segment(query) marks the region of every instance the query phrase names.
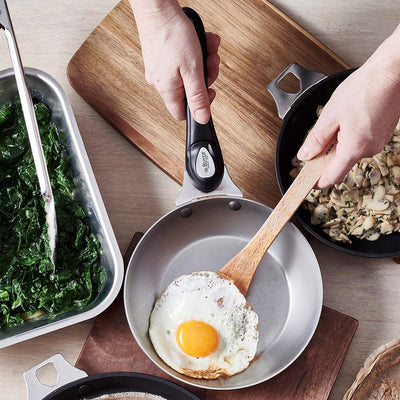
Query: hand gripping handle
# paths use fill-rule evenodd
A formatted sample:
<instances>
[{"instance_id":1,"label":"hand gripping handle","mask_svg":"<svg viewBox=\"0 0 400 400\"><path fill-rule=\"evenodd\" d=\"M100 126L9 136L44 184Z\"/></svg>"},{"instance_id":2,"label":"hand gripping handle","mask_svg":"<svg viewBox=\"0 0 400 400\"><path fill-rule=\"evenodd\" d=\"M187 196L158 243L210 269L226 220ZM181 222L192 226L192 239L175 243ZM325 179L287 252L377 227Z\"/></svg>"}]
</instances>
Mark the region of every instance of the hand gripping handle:
<instances>
[{"instance_id":1,"label":"hand gripping handle","mask_svg":"<svg viewBox=\"0 0 400 400\"><path fill-rule=\"evenodd\" d=\"M208 193L216 189L221 183L224 173L224 164L222 154L213 123L212 118L205 124L201 124L195 121L188 105L186 105L186 131L187 135L186 140L186 170L194 186L202 192ZM193 24L198 36L202 50L205 84L207 84L206 58L207 60L206 37L204 27L201 19L197 13L191 8L184 7L182 11L189 17Z\"/></svg>"}]
</instances>

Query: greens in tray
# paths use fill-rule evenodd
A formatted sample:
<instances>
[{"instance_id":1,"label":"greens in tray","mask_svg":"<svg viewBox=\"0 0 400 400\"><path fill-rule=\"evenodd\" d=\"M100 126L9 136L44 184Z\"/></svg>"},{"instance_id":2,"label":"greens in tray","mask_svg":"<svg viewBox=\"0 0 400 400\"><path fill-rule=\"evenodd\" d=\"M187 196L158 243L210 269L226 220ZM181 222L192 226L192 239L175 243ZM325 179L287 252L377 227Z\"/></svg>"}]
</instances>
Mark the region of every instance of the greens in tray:
<instances>
[{"instance_id":1,"label":"greens in tray","mask_svg":"<svg viewBox=\"0 0 400 400\"><path fill-rule=\"evenodd\" d=\"M56 204L58 239L56 251L56 269L54 273L52 264L48 238L44 204L39 188L22 112L20 105L18 102L0 107L0 328L18 324L39 311L55 315L66 311L76 306L82 307L88 304L97 294L104 279L104 274L99 261L100 244L97 238L91 231L86 222L86 215L83 209L73 198L74 183L70 164L63 136L54 124L50 122L51 112L45 105L39 102L34 105Z\"/></svg>"}]
</instances>

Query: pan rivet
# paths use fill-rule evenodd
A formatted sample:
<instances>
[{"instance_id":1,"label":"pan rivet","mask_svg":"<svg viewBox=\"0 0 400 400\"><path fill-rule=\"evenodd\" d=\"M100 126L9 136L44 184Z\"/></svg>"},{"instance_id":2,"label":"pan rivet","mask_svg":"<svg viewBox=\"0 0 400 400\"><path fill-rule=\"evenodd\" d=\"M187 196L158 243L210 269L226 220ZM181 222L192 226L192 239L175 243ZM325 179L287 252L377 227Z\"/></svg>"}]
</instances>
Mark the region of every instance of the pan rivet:
<instances>
[{"instance_id":1,"label":"pan rivet","mask_svg":"<svg viewBox=\"0 0 400 400\"><path fill-rule=\"evenodd\" d=\"M88 394L91 390L90 391L90 386L88 385L83 385L79 387L78 391L79 395L84 395Z\"/></svg>"},{"instance_id":2,"label":"pan rivet","mask_svg":"<svg viewBox=\"0 0 400 400\"><path fill-rule=\"evenodd\" d=\"M236 211L240 209L241 207L241 205L239 201L234 200L230 202L229 203L228 205L231 210Z\"/></svg>"},{"instance_id":3,"label":"pan rivet","mask_svg":"<svg viewBox=\"0 0 400 400\"><path fill-rule=\"evenodd\" d=\"M192 209L187 207L188 208L183 208L180 212L180 213L183 218L187 218L191 216L192 214Z\"/></svg>"}]
</instances>

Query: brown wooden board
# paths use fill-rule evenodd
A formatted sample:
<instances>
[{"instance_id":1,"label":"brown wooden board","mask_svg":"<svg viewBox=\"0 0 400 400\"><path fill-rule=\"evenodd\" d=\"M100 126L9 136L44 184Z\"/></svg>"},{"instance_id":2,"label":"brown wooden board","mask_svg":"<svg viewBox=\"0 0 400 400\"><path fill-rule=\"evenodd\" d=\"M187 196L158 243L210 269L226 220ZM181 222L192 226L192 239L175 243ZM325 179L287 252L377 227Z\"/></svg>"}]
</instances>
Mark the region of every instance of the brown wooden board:
<instances>
[{"instance_id":1,"label":"brown wooden board","mask_svg":"<svg viewBox=\"0 0 400 400\"><path fill-rule=\"evenodd\" d=\"M196 388L183 384L170 377L158 368L141 350L133 338L125 316L122 295L122 291L113 304L104 312L95 319L86 341L76 363L76 367L85 371L90 375L106 372L121 372L126 371L146 373L174 381L192 392L204 400L240 400L247 399L260 400L264 399L273 400L302 400L307 399L320 400L327 399L341 366L358 325L358 321L348 316L323 306L321 317L315 333L308 346L296 361L284 371L275 377L263 383L249 388L232 391L215 391ZM142 234L136 233L124 257L125 267L129 261L131 255Z\"/></svg>"},{"instance_id":2,"label":"brown wooden board","mask_svg":"<svg viewBox=\"0 0 400 400\"><path fill-rule=\"evenodd\" d=\"M206 30L215 32L221 36L220 55L221 61L219 77L214 85L217 95L212 107L212 114L226 164L234 181L244 191L244 196L274 207L281 196L276 182L274 162L277 137L282 122L277 115L275 104L266 89L267 84L292 62L296 62L310 69L330 75L349 66L297 24L265 0L223 1L183 0L181 4L195 9L202 17ZM139 40L132 12L127 0L122 0L96 28L71 59L67 71L71 83L77 92L124 136L178 183L182 183L184 166L185 123L176 121L170 116L157 92L145 80Z\"/></svg>"}]
</instances>

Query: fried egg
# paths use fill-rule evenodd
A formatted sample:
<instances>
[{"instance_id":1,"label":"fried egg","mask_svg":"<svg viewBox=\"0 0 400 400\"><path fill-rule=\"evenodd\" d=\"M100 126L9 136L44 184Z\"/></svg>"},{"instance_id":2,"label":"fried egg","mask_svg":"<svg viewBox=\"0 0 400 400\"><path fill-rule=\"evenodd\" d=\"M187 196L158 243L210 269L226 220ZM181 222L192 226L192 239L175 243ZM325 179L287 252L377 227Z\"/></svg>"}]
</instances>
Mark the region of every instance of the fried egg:
<instances>
[{"instance_id":1,"label":"fried egg","mask_svg":"<svg viewBox=\"0 0 400 400\"><path fill-rule=\"evenodd\" d=\"M167 288L156 302L150 317L149 335L156 352L165 363L180 373L196 378L214 379L223 376L230 376L238 373L246 369L255 356L258 342L258 316L235 285L233 281L215 272L201 271L187 275L183 275L175 279Z\"/></svg>"}]
</instances>

